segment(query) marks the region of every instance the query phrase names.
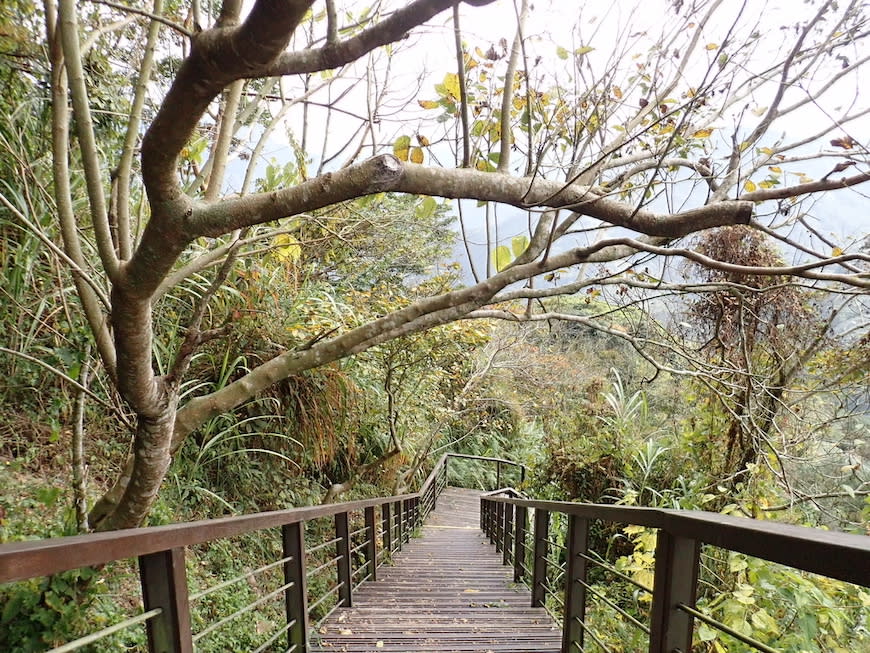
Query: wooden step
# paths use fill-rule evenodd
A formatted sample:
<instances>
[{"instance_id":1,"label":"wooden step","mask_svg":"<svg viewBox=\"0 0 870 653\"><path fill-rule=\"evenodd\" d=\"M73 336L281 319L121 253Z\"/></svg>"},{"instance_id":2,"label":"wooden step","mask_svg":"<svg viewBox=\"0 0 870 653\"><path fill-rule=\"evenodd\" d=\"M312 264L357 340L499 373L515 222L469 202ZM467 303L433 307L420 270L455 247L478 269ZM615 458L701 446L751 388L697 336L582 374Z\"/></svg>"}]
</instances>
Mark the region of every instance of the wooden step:
<instances>
[{"instance_id":1,"label":"wooden step","mask_svg":"<svg viewBox=\"0 0 870 653\"><path fill-rule=\"evenodd\" d=\"M393 556L393 565L378 569L378 581L365 583L353 594L353 607L337 609L319 629L312 641L312 650L336 653L420 652L457 653L547 653L560 651L561 632L543 608L530 608L531 597L527 588L513 583L513 570L502 565L501 557L479 529L479 491L446 487L422 531L422 537L411 541Z\"/></svg>"}]
</instances>

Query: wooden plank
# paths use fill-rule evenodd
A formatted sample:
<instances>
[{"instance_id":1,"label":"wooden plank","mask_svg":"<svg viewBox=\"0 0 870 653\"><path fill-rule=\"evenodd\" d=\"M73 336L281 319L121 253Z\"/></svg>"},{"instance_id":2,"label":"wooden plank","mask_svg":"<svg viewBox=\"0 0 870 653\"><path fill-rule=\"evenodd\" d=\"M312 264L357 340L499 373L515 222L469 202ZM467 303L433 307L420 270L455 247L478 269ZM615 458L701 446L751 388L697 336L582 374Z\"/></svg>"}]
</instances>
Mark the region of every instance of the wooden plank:
<instances>
[{"instance_id":1,"label":"wooden plank","mask_svg":"<svg viewBox=\"0 0 870 653\"><path fill-rule=\"evenodd\" d=\"M531 596L527 588L513 584L513 567L502 565L502 559L479 529L479 492L446 488L422 530L423 536L410 542L394 558L395 565L380 568L377 582L365 582L354 594L354 607L338 609L319 629L316 651L357 653L378 651L401 652L433 652L554 653L560 650L561 631L543 609L530 607Z\"/></svg>"}]
</instances>

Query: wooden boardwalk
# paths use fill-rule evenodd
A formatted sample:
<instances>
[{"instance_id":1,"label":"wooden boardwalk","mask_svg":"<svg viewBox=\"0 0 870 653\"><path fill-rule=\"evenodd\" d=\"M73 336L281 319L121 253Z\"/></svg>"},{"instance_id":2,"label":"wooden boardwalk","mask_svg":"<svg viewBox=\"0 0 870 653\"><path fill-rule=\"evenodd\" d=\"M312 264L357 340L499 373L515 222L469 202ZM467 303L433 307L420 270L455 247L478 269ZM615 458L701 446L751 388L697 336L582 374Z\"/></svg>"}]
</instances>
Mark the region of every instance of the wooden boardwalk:
<instances>
[{"instance_id":1,"label":"wooden boardwalk","mask_svg":"<svg viewBox=\"0 0 870 653\"><path fill-rule=\"evenodd\" d=\"M494 652L556 652L560 650L561 634L543 608L530 608L530 594L526 587L512 583L512 568L503 566L500 556L479 529L479 491L447 487L440 497L436 509L424 525L422 538L411 540L394 558L394 565L379 568L377 581L364 583L353 595L353 607L338 609L322 626L311 645L313 651L358 653L399 652Z\"/></svg>"}]
</instances>

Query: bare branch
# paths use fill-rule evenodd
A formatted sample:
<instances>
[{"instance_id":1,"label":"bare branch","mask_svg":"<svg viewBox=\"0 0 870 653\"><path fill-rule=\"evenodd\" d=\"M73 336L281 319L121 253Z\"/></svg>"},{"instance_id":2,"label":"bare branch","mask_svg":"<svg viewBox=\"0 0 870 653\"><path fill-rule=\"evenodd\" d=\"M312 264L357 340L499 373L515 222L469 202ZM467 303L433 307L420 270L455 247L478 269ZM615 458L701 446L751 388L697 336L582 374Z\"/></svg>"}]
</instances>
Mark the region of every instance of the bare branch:
<instances>
[{"instance_id":1,"label":"bare branch","mask_svg":"<svg viewBox=\"0 0 870 653\"><path fill-rule=\"evenodd\" d=\"M130 13L141 16L162 24L170 28L188 38L192 38L194 34L182 26L168 19L161 15L161 11L156 8L149 12L147 10L105 0L86 0L95 4L99 4L113 8L123 12Z\"/></svg>"},{"instance_id":2,"label":"bare branch","mask_svg":"<svg viewBox=\"0 0 870 653\"><path fill-rule=\"evenodd\" d=\"M413 28L421 25L442 11L452 6L456 0L415 0L408 5L396 11L387 18L349 39L318 49L313 49L283 54L273 61L267 62L261 68L250 71L249 76L264 76L301 74L336 68L356 60L372 50L397 40ZM493 0L486 0L477 4L487 4Z\"/></svg>"},{"instance_id":3,"label":"bare branch","mask_svg":"<svg viewBox=\"0 0 870 653\"><path fill-rule=\"evenodd\" d=\"M513 141L511 135L511 111L514 94L514 79L522 46L524 25L528 14L528 0L522 0L521 8L517 22L517 29L510 54L503 89L501 111L501 144L497 172L504 173L509 169L510 159L510 152Z\"/></svg>"}]
</instances>

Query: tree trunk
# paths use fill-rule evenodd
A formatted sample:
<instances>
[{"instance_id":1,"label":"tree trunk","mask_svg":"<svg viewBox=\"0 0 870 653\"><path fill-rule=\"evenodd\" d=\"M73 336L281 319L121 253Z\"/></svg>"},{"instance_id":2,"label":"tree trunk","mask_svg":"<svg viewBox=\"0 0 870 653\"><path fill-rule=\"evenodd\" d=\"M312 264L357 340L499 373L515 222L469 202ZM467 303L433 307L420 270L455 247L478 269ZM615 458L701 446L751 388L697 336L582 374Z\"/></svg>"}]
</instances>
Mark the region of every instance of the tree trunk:
<instances>
[{"instance_id":1,"label":"tree trunk","mask_svg":"<svg viewBox=\"0 0 870 653\"><path fill-rule=\"evenodd\" d=\"M171 460L171 444L178 396L173 392L167 394L161 410L155 417L139 416L135 438L132 460L111 490L104 495L91 511L90 520L92 527L102 531L136 527L142 524L155 500Z\"/></svg>"}]
</instances>

